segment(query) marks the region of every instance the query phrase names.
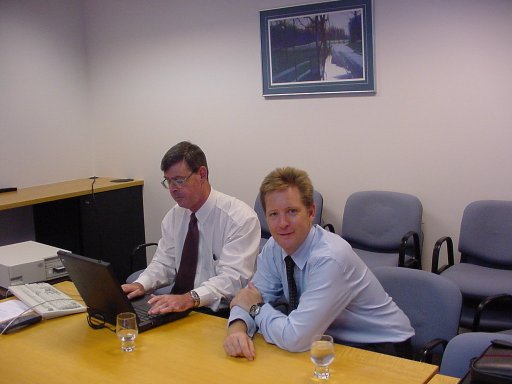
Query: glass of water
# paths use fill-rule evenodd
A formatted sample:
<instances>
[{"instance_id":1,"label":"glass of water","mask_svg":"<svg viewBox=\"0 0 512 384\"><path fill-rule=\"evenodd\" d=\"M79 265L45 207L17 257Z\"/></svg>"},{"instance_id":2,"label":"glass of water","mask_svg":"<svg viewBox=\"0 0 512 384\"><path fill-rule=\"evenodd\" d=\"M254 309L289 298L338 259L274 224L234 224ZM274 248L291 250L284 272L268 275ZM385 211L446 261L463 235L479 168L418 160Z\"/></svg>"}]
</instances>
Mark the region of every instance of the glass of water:
<instances>
[{"instance_id":1,"label":"glass of water","mask_svg":"<svg viewBox=\"0 0 512 384\"><path fill-rule=\"evenodd\" d=\"M117 315L116 328L116 332L117 336L121 341L121 350L124 352L131 352L135 350L135 340L138 334L137 321L135 313L125 312Z\"/></svg>"},{"instance_id":2,"label":"glass of water","mask_svg":"<svg viewBox=\"0 0 512 384\"><path fill-rule=\"evenodd\" d=\"M315 379L322 380L328 380L330 377L329 365L333 362L335 355L334 349L333 340L332 336L323 334L325 335L315 335L312 340L310 351L310 356L312 361L315 365L315 369L313 374Z\"/></svg>"}]
</instances>

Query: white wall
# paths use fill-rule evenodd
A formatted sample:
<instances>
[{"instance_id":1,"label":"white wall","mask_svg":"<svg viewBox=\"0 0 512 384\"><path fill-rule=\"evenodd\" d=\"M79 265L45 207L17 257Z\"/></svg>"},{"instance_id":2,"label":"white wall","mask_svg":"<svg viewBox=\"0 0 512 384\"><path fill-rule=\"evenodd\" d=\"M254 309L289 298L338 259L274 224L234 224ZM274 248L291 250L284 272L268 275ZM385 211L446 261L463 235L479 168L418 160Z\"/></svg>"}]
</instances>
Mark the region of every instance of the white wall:
<instances>
[{"instance_id":1,"label":"white wall","mask_svg":"<svg viewBox=\"0 0 512 384\"><path fill-rule=\"evenodd\" d=\"M83 12L79 1L61 0L42 1L30 0L0 0L0 187L12 186L23 187L89 176L94 172L93 160L92 129L87 123L85 55L83 40Z\"/></svg>"},{"instance_id":2,"label":"white wall","mask_svg":"<svg viewBox=\"0 0 512 384\"><path fill-rule=\"evenodd\" d=\"M173 202L160 185L159 161L164 152L176 142L187 138L203 147L208 157L213 186L253 204L261 178L276 166L291 165L306 169L325 200L324 220L333 223L339 232L344 202L351 192L366 189L394 190L416 194L424 204L425 261L428 265L434 240L443 235L453 235L456 243L463 208L474 199L512 199L512 182L507 168L511 164L512 114L510 106L512 47L512 2L505 0L454 0L442 1L378 0L374 1L377 95L371 96L296 97L265 99L261 96L259 10L297 4L297 0L198 0L190 1L84 0L86 62L70 42L77 40L74 33L58 43L66 56L64 63L76 62L75 73L80 80L81 63L87 64L91 106L87 126L73 131L83 139L93 138L96 157L82 151L82 166L60 165L68 174L83 176L90 171L103 176L127 176L144 179L147 240L158 239L160 220ZM12 156L17 150L42 152L39 161L45 170L40 178L56 179L52 148L20 140L6 150ZM71 135L56 135L51 121L59 118L59 114L51 110L41 128L40 119L30 119L25 128L33 136L43 131L66 147L81 141ZM38 167L24 162L13 167L1 165L2 184L6 173L8 182L19 184L38 175ZM62 2L51 0L43 13L53 12L55 24L50 27L65 30L68 24L55 14L64 11ZM6 125L8 134L17 137L16 123L25 119L16 116ZM61 91L71 92L65 73L60 80ZM79 20L74 8L65 15L75 25ZM35 73L45 76L53 71L43 67ZM32 108L40 109L40 99L30 102ZM51 56L62 62L54 47ZM83 166L93 158L94 167ZM8 92L20 96L14 86ZM58 94L50 102L62 102ZM44 15L35 18L44 23Z\"/></svg>"}]
</instances>

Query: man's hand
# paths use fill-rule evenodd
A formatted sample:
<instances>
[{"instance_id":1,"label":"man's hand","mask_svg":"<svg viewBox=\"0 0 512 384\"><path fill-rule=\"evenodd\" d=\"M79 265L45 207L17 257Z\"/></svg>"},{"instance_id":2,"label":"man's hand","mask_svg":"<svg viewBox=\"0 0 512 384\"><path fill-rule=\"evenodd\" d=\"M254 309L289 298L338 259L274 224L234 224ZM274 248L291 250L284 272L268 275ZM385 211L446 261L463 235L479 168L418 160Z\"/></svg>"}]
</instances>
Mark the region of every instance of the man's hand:
<instances>
[{"instance_id":1,"label":"man's hand","mask_svg":"<svg viewBox=\"0 0 512 384\"><path fill-rule=\"evenodd\" d=\"M123 292L127 294L128 299L132 299L139 296L143 296L145 294L145 290L141 283L132 283L130 284L125 284L121 285Z\"/></svg>"},{"instance_id":2,"label":"man's hand","mask_svg":"<svg viewBox=\"0 0 512 384\"><path fill-rule=\"evenodd\" d=\"M148 314L152 315L171 312L182 312L189 309L194 307L194 302L190 293L179 295L152 295L148 302L151 306L150 311L149 309Z\"/></svg>"},{"instance_id":3,"label":"man's hand","mask_svg":"<svg viewBox=\"0 0 512 384\"><path fill-rule=\"evenodd\" d=\"M259 291L251 281L248 286L239 291L239 292L231 302L230 304L230 308L233 308L234 306L238 306L242 308L246 311L249 312L250 307L255 304L259 303L263 301L262 297Z\"/></svg>"},{"instance_id":4,"label":"man's hand","mask_svg":"<svg viewBox=\"0 0 512 384\"><path fill-rule=\"evenodd\" d=\"M236 357L245 357L250 361L254 360L255 356L255 352L254 345L252 340L247 334L247 327L244 321L240 320L236 320L231 323L228 329L228 332L223 344L225 351L229 356Z\"/></svg>"}]
</instances>

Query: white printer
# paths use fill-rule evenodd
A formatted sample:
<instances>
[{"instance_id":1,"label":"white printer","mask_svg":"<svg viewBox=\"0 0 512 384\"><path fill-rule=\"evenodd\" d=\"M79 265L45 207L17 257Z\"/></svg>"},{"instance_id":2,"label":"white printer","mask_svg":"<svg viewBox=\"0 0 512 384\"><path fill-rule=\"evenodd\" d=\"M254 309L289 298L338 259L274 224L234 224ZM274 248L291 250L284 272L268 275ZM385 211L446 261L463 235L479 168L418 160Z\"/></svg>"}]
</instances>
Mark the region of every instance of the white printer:
<instances>
[{"instance_id":1,"label":"white printer","mask_svg":"<svg viewBox=\"0 0 512 384\"><path fill-rule=\"evenodd\" d=\"M5 288L9 286L37 282L47 281L68 275L57 254L58 248L33 241L26 241L0 247L0 286Z\"/></svg>"}]
</instances>

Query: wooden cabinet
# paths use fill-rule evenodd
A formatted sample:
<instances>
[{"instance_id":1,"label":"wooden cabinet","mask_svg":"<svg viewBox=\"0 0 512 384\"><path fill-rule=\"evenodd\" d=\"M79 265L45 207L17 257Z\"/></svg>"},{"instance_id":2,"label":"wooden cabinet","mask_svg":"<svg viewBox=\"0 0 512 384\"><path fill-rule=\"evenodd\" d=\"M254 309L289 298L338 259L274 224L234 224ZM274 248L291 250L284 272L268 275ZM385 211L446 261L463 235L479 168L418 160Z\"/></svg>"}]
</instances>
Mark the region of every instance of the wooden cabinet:
<instances>
[{"instance_id":1,"label":"wooden cabinet","mask_svg":"<svg viewBox=\"0 0 512 384\"><path fill-rule=\"evenodd\" d=\"M130 256L134 247L145 242L143 203L143 181L139 180L120 182L110 178L98 178L96 179L81 179L21 189L16 192L9 192L0 195L0 211L12 210L14 212L21 207L32 206L32 222L26 226L33 225L33 232L35 241L68 250L91 258L100 259L111 263L121 284L130 273ZM134 270L145 268L144 257L139 257L133 266ZM2 226L8 225L4 219ZM25 208L19 212L26 212Z\"/></svg>"}]
</instances>

